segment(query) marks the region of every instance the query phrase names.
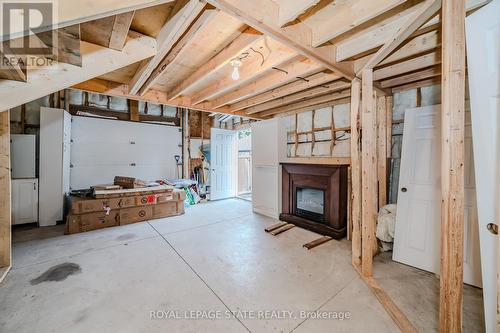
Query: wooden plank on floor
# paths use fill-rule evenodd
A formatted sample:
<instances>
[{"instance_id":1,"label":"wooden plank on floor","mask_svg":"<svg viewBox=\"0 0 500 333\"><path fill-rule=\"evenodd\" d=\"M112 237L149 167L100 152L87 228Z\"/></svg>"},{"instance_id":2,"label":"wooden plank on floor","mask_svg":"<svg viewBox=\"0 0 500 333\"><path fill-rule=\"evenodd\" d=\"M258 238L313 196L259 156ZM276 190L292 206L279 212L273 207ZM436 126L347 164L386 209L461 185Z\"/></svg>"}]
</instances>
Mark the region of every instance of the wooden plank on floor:
<instances>
[{"instance_id":1,"label":"wooden plank on floor","mask_svg":"<svg viewBox=\"0 0 500 333\"><path fill-rule=\"evenodd\" d=\"M359 265L353 265L365 283L373 293L383 307L399 328L403 333L418 333L418 331L403 312L394 302L384 289L381 288L377 282L373 277L368 277L363 274Z\"/></svg>"},{"instance_id":2,"label":"wooden plank on floor","mask_svg":"<svg viewBox=\"0 0 500 333\"><path fill-rule=\"evenodd\" d=\"M276 236L291 229L295 227L296 226L292 224L288 224L284 226L275 230L270 232L271 235Z\"/></svg>"},{"instance_id":3,"label":"wooden plank on floor","mask_svg":"<svg viewBox=\"0 0 500 333\"><path fill-rule=\"evenodd\" d=\"M280 228L288 224L287 222L281 222L274 224L271 226L264 229L266 233L267 231L268 233L275 230Z\"/></svg>"},{"instance_id":4,"label":"wooden plank on floor","mask_svg":"<svg viewBox=\"0 0 500 333\"><path fill-rule=\"evenodd\" d=\"M328 236L324 236L320 238L319 238L308 243L303 245L303 247L309 250L310 250L329 241L333 239L333 238Z\"/></svg>"}]
</instances>

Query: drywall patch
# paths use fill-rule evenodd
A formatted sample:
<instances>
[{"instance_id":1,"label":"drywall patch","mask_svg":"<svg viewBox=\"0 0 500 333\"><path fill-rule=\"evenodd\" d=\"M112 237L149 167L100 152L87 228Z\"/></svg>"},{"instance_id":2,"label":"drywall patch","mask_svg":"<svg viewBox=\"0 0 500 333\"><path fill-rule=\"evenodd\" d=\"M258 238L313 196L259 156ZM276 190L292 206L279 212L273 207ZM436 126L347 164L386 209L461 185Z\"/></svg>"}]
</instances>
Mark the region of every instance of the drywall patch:
<instances>
[{"instance_id":1,"label":"drywall patch","mask_svg":"<svg viewBox=\"0 0 500 333\"><path fill-rule=\"evenodd\" d=\"M50 268L46 271L36 278L30 281L31 285L37 285L44 282L59 282L65 280L68 276L80 273L82 268L77 264L73 263L63 263L58 265L57 265Z\"/></svg>"}]
</instances>

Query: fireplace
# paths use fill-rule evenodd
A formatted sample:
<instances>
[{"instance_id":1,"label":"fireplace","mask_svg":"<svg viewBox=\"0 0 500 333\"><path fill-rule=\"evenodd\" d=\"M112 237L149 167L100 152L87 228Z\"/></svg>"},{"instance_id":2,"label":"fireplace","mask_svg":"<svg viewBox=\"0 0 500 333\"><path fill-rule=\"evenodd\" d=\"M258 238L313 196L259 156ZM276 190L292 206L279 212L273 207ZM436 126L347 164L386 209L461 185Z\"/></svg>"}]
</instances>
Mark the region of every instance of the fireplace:
<instances>
[{"instance_id":1,"label":"fireplace","mask_svg":"<svg viewBox=\"0 0 500 333\"><path fill-rule=\"evenodd\" d=\"M282 195L283 199L282 212L279 219L312 231L338 239L346 237L347 203L347 166L312 165L304 164L294 164L284 163L282 175Z\"/></svg>"}]
</instances>

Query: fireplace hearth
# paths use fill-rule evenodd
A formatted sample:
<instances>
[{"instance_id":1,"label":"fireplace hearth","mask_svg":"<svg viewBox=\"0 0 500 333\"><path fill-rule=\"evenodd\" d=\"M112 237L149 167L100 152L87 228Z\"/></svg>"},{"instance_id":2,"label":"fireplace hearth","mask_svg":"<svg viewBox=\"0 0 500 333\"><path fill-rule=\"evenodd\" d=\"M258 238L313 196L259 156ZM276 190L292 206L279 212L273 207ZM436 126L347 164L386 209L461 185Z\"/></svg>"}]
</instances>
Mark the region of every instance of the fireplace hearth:
<instances>
[{"instance_id":1,"label":"fireplace hearth","mask_svg":"<svg viewBox=\"0 0 500 333\"><path fill-rule=\"evenodd\" d=\"M347 166L339 166L317 165L283 163L282 184L283 205L280 220L292 223L298 226L339 240L347 235Z\"/></svg>"}]
</instances>

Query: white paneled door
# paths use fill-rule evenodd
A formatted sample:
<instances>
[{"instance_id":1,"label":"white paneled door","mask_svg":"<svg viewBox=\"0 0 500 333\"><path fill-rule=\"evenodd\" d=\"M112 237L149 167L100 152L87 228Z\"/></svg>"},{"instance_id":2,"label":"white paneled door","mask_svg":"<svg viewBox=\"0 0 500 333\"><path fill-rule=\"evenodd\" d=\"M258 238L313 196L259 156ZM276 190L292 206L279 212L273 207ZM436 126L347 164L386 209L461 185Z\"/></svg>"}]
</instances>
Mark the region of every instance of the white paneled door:
<instances>
[{"instance_id":1,"label":"white paneled door","mask_svg":"<svg viewBox=\"0 0 500 333\"><path fill-rule=\"evenodd\" d=\"M393 256L393 260L439 274L440 270L440 248L441 184L440 180L441 168L441 107L437 105L406 110L405 119L399 186L397 217ZM465 145L465 210L464 233L464 282L476 286L481 286L481 277L479 239L477 217L471 125L470 118L470 112L466 112Z\"/></svg>"},{"instance_id":2,"label":"white paneled door","mask_svg":"<svg viewBox=\"0 0 500 333\"><path fill-rule=\"evenodd\" d=\"M237 190L237 133L234 131L216 128L211 128L211 161L210 196L211 200L217 200L235 197Z\"/></svg>"},{"instance_id":3,"label":"white paneled door","mask_svg":"<svg viewBox=\"0 0 500 333\"><path fill-rule=\"evenodd\" d=\"M466 18L467 56L470 98L471 106L475 164L478 171L476 178L480 238L483 280L483 291L486 333L495 332L497 323L496 318L497 312L497 271L500 277L498 258L498 236L491 232L491 226L500 222L499 212L500 156L499 132L500 122L500 0L494 0Z\"/></svg>"}]
</instances>

